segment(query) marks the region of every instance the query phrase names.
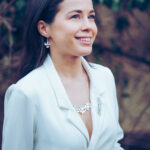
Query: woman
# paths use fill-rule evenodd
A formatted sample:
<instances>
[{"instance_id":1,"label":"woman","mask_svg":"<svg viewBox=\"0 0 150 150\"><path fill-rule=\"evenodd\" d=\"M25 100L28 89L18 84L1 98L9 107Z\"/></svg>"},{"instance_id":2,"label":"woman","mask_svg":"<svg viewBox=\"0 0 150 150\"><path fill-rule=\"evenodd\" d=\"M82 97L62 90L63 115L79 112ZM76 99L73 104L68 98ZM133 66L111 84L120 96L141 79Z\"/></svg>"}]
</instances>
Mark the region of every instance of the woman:
<instances>
[{"instance_id":1,"label":"woman","mask_svg":"<svg viewBox=\"0 0 150 150\"><path fill-rule=\"evenodd\" d=\"M95 14L91 0L30 0L27 12L27 20L25 32L25 50L24 60L21 69L21 78L17 83L10 86L7 91L5 97L5 105L2 150L122 150L118 142L123 136L122 131L118 122L118 109L116 97L115 85L113 75L109 69L100 65L92 64L89 65L83 57L90 54L92 50L92 45L95 39L97 32L97 28L95 24Z\"/></svg>"}]
</instances>

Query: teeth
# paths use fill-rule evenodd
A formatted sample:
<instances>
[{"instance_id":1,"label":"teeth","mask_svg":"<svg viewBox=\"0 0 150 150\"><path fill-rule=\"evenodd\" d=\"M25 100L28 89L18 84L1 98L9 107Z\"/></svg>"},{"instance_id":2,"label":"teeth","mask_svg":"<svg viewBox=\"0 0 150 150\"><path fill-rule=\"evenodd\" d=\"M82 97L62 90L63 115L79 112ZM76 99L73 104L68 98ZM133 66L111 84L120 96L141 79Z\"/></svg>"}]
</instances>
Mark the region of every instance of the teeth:
<instances>
[{"instance_id":1,"label":"teeth","mask_svg":"<svg viewBox=\"0 0 150 150\"><path fill-rule=\"evenodd\" d=\"M90 42L91 40L91 38L81 38L78 40Z\"/></svg>"}]
</instances>

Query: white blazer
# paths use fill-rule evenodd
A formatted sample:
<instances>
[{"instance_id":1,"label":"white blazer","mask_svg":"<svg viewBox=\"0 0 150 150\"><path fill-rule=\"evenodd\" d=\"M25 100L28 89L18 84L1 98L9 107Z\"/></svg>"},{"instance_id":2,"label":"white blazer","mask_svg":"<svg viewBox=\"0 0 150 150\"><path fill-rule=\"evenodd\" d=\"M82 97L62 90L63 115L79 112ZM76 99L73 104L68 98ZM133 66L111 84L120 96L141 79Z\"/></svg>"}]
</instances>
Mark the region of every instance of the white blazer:
<instances>
[{"instance_id":1,"label":"white blazer","mask_svg":"<svg viewBox=\"0 0 150 150\"><path fill-rule=\"evenodd\" d=\"M118 122L118 108L116 96L116 92L114 79L111 71L107 68L100 65L94 64L89 65L83 57L82 59L82 63L84 67L87 72L90 79L90 97L92 105L92 115L93 131L92 136L90 141L89 135L86 127L79 115L75 110L68 97L59 76L49 55L48 55L43 64L43 65L36 69L31 72L15 84L11 85L8 89L5 96L4 113L3 135L2 146L2 150L122 150L118 141L123 137L123 133Z\"/></svg>"}]
</instances>

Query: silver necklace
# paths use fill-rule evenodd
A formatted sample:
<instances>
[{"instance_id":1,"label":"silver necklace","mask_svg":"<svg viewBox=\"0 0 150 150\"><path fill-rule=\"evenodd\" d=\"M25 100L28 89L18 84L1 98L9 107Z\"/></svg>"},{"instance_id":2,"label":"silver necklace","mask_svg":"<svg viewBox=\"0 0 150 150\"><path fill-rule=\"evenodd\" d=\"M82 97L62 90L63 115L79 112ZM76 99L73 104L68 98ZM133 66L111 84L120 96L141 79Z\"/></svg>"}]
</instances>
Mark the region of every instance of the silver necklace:
<instances>
[{"instance_id":1,"label":"silver necklace","mask_svg":"<svg viewBox=\"0 0 150 150\"><path fill-rule=\"evenodd\" d=\"M76 105L73 106L76 111L77 112L82 115L87 111L91 109L92 105L90 102L87 102L84 106L78 107L80 106L74 106Z\"/></svg>"}]
</instances>

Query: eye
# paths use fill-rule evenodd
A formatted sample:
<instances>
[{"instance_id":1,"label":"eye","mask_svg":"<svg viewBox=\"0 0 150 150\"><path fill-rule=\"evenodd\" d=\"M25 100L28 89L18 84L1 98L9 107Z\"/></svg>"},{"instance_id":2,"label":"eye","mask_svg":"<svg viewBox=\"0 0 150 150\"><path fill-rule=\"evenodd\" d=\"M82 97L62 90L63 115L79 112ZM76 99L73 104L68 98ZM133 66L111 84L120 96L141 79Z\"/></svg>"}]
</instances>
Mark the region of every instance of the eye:
<instances>
[{"instance_id":1,"label":"eye","mask_svg":"<svg viewBox=\"0 0 150 150\"><path fill-rule=\"evenodd\" d=\"M91 15L87 18L95 20L95 15L93 14Z\"/></svg>"},{"instance_id":2,"label":"eye","mask_svg":"<svg viewBox=\"0 0 150 150\"><path fill-rule=\"evenodd\" d=\"M76 14L72 16L71 15L71 19L79 19L80 17L80 15L78 14Z\"/></svg>"}]
</instances>

